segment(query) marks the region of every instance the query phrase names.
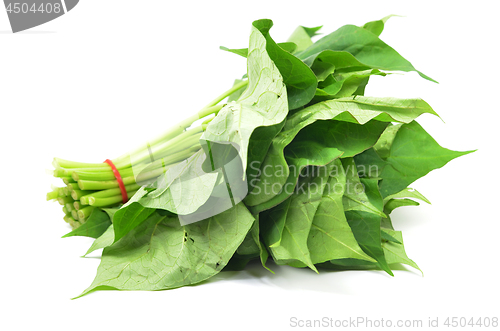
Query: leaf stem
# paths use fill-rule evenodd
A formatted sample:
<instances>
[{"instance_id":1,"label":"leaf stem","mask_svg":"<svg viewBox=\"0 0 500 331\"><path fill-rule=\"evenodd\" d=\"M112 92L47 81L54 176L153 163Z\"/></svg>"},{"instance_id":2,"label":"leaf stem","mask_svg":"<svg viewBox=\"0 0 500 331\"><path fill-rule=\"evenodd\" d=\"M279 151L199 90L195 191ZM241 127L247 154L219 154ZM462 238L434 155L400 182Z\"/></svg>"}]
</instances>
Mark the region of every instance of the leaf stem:
<instances>
[{"instance_id":1,"label":"leaf stem","mask_svg":"<svg viewBox=\"0 0 500 331\"><path fill-rule=\"evenodd\" d=\"M233 85L234 86L210 102L204 109L206 109L215 105L216 105L227 97L235 92L240 89L247 86L248 84L248 80L245 80L237 84Z\"/></svg>"}]
</instances>

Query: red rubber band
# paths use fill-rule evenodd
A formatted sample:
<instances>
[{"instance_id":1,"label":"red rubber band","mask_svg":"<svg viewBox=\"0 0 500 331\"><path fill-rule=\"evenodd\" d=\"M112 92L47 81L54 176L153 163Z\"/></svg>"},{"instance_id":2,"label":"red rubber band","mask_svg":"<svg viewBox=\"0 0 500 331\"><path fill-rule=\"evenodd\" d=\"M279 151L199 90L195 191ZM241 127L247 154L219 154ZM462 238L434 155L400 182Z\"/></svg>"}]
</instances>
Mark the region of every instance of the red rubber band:
<instances>
[{"instance_id":1,"label":"red rubber band","mask_svg":"<svg viewBox=\"0 0 500 331\"><path fill-rule=\"evenodd\" d=\"M123 202L124 204L127 203L128 199L127 190L126 192L125 186L123 182L122 178L118 170L115 166L111 160L108 159L103 162L106 163L110 166L117 181L122 195Z\"/></svg>"}]
</instances>

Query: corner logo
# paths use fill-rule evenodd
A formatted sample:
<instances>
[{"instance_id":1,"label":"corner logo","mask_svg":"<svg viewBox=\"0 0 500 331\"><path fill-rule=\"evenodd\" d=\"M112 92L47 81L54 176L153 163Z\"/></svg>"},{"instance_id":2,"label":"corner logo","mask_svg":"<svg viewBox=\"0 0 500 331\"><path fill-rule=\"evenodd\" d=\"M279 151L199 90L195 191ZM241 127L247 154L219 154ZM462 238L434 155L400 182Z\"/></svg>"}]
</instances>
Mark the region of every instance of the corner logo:
<instances>
[{"instance_id":1,"label":"corner logo","mask_svg":"<svg viewBox=\"0 0 500 331\"><path fill-rule=\"evenodd\" d=\"M29 29L40 25L55 19L63 15L71 10L78 4L79 0L3 0L6 8L13 33Z\"/></svg>"}]
</instances>

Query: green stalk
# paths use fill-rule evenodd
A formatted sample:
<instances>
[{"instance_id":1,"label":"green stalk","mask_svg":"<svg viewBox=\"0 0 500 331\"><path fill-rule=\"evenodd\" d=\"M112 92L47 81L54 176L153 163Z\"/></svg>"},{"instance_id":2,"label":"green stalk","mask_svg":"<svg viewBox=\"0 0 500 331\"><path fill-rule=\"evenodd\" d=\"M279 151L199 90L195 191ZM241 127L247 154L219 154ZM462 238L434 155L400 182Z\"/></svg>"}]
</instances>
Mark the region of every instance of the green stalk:
<instances>
[{"instance_id":1,"label":"green stalk","mask_svg":"<svg viewBox=\"0 0 500 331\"><path fill-rule=\"evenodd\" d=\"M155 161L143 168L149 171L162 167L166 165L179 162L184 160L190 157L201 149L201 146L198 142L196 145L168 155L161 159Z\"/></svg>"},{"instance_id":2,"label":"green stalk","mask_svg":"<svg viewBox=\"0 0 500 331\"><path fill-rule=\"evenodd\" d=\"M59 158L54 158L53 163L53 165L56 169L59 168L104 168L108 167L110 166L104 163L87 163L77 162L66 160Z\"/></svg>"},{"instance_id":3,"label":"green stalk","mask_svg":"<svg viewBox=\"0 0 500 331\"><path fill-rule=\"evenodd\" d=\"M74 210L74 206L73 203L66 203L65 206L67 211L70 212L73 210Z\"/></svg>"},{"instance_id":4,"label":"green stalk","mask_svg":"<svg viewBox=\"0 0 500 331\"><path fill-rule=\"evenodd\" d=\"M76 189L80 189L78 188L78 184L76 183L70 183L68 184L67 185L68 191L71 192Z\"/></svg>"},{"instance_id":5,"label":"green stalk","mask_svg":"<svg viewBox=\"0 0 500 331\"><path fill-rule=\"evenodd\" d=\"M78 217L78 221L82 224L84 224L87 220L87 218L84 218ZM78 214L77 216L79 216Z\"/></svg>"},{"instance_id":6,"label":"green stalk","mask_svg":"<svg viewBox=\"0 0 500 331\"><path fill-rule=\"evenodd\" d=\"M170 160L170 158L163 158L163 166L140 174L140 178L141 182L156 178L166 171L171 167L177 164L181 161L193 154L185 156L180 153L175 155L175 161L173 156ZM103 181L99 181L79 180L78 183L81 190L105 190L119 187L117 180ZM137 177L133 176L122 178L124 185L130 185L136 183L136 178ZM191 153L189 150L183 153Z\"/></svg>"},{"instance_id":7,"label":"green stalk","mask_svg":"<svg viewBox=\"0 0 500 331\"><path fill-rule=\"evenodd\" d=\"M79 187L83 190L103 190L115 188L119 187L119 183L115 180L109 181L94 181L78 180ZM143 180L146 180L158 177L166 170L162 168L159 168L144 174ZM129 185L136 183L135 175L130 177L122 178L124 185Z\"/></svg>"},{"instance_id":8,"label":"green stalk","mask_svg":"<svg viewBox=\"0 0 500 331\"><path fill-rule=\"evenodd\" d=\"M87 191L77 190L73 190L73 192L71 192L71 196L74 200L78 200L82 197L86 195L94 193L96 191Z\"/></svg>"},{"instance_id":9,"label":"green stalk","mask_svg":"<svg viewBox=\"0 0 500 331\"><path fill-rule=\"evenodd\" d=\"M109 166L108 164L108 169L102 168L74 168L68 169L59 167L54 170L53 173L54 177L65 178L72 177L73 173L76 171L90 171L99 172L104 170L109 170Z\"/></svg>"},{"instance_id":10,"label":"green stalk","mask_svg":"<svg viewBox=\"0 0 500 331\"><path fill-rule=\"evenodd\" d=\"M248 79L235 85L212 101L196 114L185 119L148 143L147 148L141 147L130 153L125 154L113 160L114 165L119 169L129 197L134 195L141 186L136 181L147 183L152 181L165 172L171 167L188 158L201 149L199 141L203 131L214 117L206 119L201 126L187 130L195 122L217 113L225 106L217 104L236 91L248 85ZM47 194L47 200L57 200L63 207L63 211L66 215L64 219L75 229L85 222L94 208L116 205L122 202L121 192L114 175L108 164L104 163L91 163L75 162L58 158L54 158L53 164L55 168L53 175L62 179L67 186L55 189Z\"/></svg>"},{"instance_id":11,"label":"green stalk","mask_svg":"<svg viewBox=\"0 0 500 331\"><path fill-rule=\"evenodd\" d=\"M65 177L64 179L63 177L63 182L67 185L71 183L76 183L76 181L71 177Z\"/></svg>"},{"instance_id":12,"label":"green stalk","mask_svg":"<svg viewBox=\"0 0 500 331\"><path fill-rule=\"evenodd\" d=\"M87 205L89 204L89 199L92 197L101 198L105 198L115 196L121 194L121 192L120 188L115 188L111 189L103 190L97 192L86 195L80 198L81 202ZM137 184L126 185L125 188L126 190L128 195L131 196L130 193L134 191L137 191L141 186Z\"/></svg>"},{"instance_id":13,"label":"green stalk","mask_svg":"<svg viewBox=\"0 0 500 331\"><path fill-rule=\"evenodd\" d=\"M242 84L239 88L233 87L211 102L208 106L204 108L196 114L187 118L168 130L160 136L156 138L149 142L150 147L157 145L157 144L172 140L184 133L185 130L198 120L203 118L211 114L216 114L222 109L223 105L218 105L216 104L238 89L246 85L247 84ZM120 169L125 168L129 166L130 162L128 161L129 155L133 155L144 152L144 148L138 148L132 152L121 156L113 160L113 162L119 170Z\"/></svg>"},{"instance_id":14,"label":"green stalk","mask_svg":"<svg viewBox=\"0 0 500 331\"><path fill-rule=\"evenodd\" d=\"M111 206L119 203L122 202L122 198L121 194L116 196L107 198L99 198L91 197L89 200L89 204L94 207L102 207ZM134 191L130 193L133 195L138 191Z\"/></svg>"},{"instance_id":15,"label":"green stalk","mask_svg":"<svg viewBox=\"0 0 500 331\"><path fill-rule=\"evenodd\" d=\"M174 153L178 151L192 146L198 142L201 135L202 129L200 126L199 129L186 131L180 134L174 138L168 141L153 146L138 153L129 156L128 162L124 162L118 165L116 163L115 166L120 170L124 168L130 168L132 165L132 159L135 165L142 162L149 162L151 159L151 157L158 159L166 155Z\"/></svg>"},{"instance_id":16,"label":"green stalk","mask_svg":"<svg viewBox=\"0 0 500 331\"><path fill-rule=\"evenodd\" d=\"M71 197L60 197L59 196L58 201L60 204L60 205L64 205L68 203L73 203L74 201L75 200Z\"/></svg>"},{"instance_id":17,"label":"green stalk","mask_svg":"<svg viewBox=\"0 0 500 331\"><path fill-rule=\"evenodd\" d=\"M95 208L96 207L88 206L82 209L78 210L78 219L82 219L86 220L90 215Z\"/></svg>"},{"instance_id":18,"label":"green stalk","mask_svg":"<svg viewBox=\"0 0 500 331\"><path fill-rule=\"evenodd\" d=\"M196 114L187 118L165 132L160 136L150 141L150 145L155 145L161 142L171 140L183 133L184 130L189 127L198 120L212 114L217 114L222 109L223 105L217 105L217 104L236 91L248 85L248 80L236 84L213 100L206 106ZM60 168L71 169L84 169L91 170L109 169L107 164L103 163L92 163L76 162L54 157L53 164L56 169ZM128 166L126 161L130 155L134 155L143 151L142 147L134 151L121 156L113 160L118 169L125 168ZM71 178L65 177L65 182L72 183Z\"/></svg>"},{"instance_id":19,"label":"green stalk","mask_svg":"<svg viewBox=\"0 0 500 331\"><path fill-rule=\"evenodd\" d=\"M73 204L74 207L77 211L85 207L85 203L84 205L81 201L75 201ZM87 204L88 206L88 203Z\"/></svg>"},{"instance_id":20,"label":"green stalk","mask_svg":"<svg viewBox=\"0 0 500 331\"><path fill-rule=\"evenodd\" d=\"M205 108L206 109L215 105L216 105L227 97L235 92L240 89L247 86L248 84L248 80L246 80L236 84L231 88L219 96L207 105Z\"/></svg>"},{"instance_id":21,"label":"green stalk","mask_svg":"<svg viewBox=\"0 0 500 331\"><path fill-rule=\"evenodd\" d=\"M115 178L115 177L114 173L110 170L110 171L93 172L81 171L74 171L72 174L73 179L77 181L81 179L82 180L111 180ZM124 177L130 176L133 175L133 170L132 168L128 168L120 171L120 175Z\"/></svg>"},{"instance_id":22,"label":"green stalk","mask_svg":"<svg viewBox=\"0 0 500 331\"><path fill-rule=\"evenodd\" d=\"M47 193L46 198L47 201L57 199L59 196L59 192L60 188L57 188L52 191Z\"/></svg>"},{"instance_id":23,"label":"green stalk","mask_svg":"<svg viewBox=\"0 0 500 331\"><path fill-rule=\"evenodd\" d=\"M141 173L146 167L150 170L160 167L163 163L167 162L168 163L185 159L192 155L201 148L198 135L195 135L169 149L167 148L156 153L156 158L161 157L166 157L163 159L158 159L154 162L148 163L151 158L146 158L143 164L134 164L131 168L127 168L120 171L120 175L123 177L128 177L132 176L136 173ZM115 176L112 171L102 172L73 171L73 179L77 180L107 181L115 179Z\"/></svg>"}]
</instances>

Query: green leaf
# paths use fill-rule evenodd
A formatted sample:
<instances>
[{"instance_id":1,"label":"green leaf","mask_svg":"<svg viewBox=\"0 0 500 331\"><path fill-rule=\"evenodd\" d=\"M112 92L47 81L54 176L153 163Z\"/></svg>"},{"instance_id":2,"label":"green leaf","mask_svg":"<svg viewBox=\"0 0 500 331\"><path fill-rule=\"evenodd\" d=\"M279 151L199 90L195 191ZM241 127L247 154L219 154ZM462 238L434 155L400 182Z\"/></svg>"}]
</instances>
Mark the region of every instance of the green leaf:
<instances>
[{"instance_id":1,"label":"green leaf","mask_svg":"<svg viewBox=\"0 0 500 331\"><path fill-rule=\"evenodd\" d=\"M346 190L343 197L343 203L346 217L358 244L363 250L366 253L377 261L376 265L391 275L393 275L389 267L386 262L381 244L381 219L386 216L380 211L383 207L383 201L379 191L377 179L363 179L362 186L364 190L359 191L355 191L361 182L356 173L357 168L352 158L348 159L342 159L342 163L346 173ZM349 193L349 180L354 184L353 189L354 193Z\"/></svg>"},{"instance_id":2,"label":"green leaf","mask_svg":"<svg viewBox=\"0 0 500 331\"><path fill-rule=\"evenodd\" d=\"M222 46L218 47L222 50L236 54L246 58L248 57L248 48L236 49L232 49ZM285 42L281 43L276 44L284 50L290 53L294 53L297 49L297 45L293 42Z\"/></svg>"},{"instance_id":3,"label":"green leaf","mask_svg":"<svg viewBox=\"0 0 500 331\"><path fill-rule=\"evenodd\" d=\"M367 30L353 25L345 25L332 33L322 38L309 47L305 50L296 54L299 58L304 60L311 56L314 56L327 49L335 51L345 51L350 53L358 60L362 63L372 68L391 71L405 71L403 72L415 71L422 77L428 80L435 82L434 80L414 68L412 64L403 57L391 47L378 38L378 36Z\"/></svg>"},{"instance_id":4,"label":"green leaf","mask_svg":"<svg viewBox=\"0 0 500 331\"><path fill-rule=\"evenodd\" d=\"M388 122L394 121L409 122L424 112L435 114L428 104L420 99L413 99L407 100L391 98L358 97L339 99L322 102L298 111L289 116L282 131L275 137L260 169L266 169L268 176L253 184L249 194L244 202L249 206L257 206L269 201L280 192L281 188L286 184L290 186L296 184L292 177L289 181L289 171L285 156L284 150L292 141L302 129L319 120L337 119L362 124L366 124L372 119ZM284 200L288 194L275 201L258 209L252 208L253 213L267 209ZM357 144L348 135L342 134L346 141L351 144ZM358 153L372 146L376 141L362 148ZM308 156L304 159L312 160L319 159L313 155L312 158ZM324 165L330 161L322 164L308 163L310 165ZM364 132L362 128L359 132ZM267 183L263 180L267 178Z\"/></svg>"},{"instance_id":5,"label":"green leaf","mask_svg":"<svg viewBox=\"0 0 500 331\"><path fill-rule=\"evenodd\" d=\"M355 123L333 120L322 120L311 124L300 131L296 136L294 140L285 151L291 154L292 150L296 155L303 149L305 155L306 146L308 142L316 142L325 147L334 147L343 152L341 158L348 158L358 154L373 146L386 127L388 123L376 121L371 121L362 125Z\"/></svg>"},{"instance_id":6,"label":"green leaf","mask_svg":"<svg viewBox=\"0 0 500 331\"><path fill-rule=\"evenodd\" d=\"M358 244L363 250L366 253L377 261L377 266L385 271L393 277L393 274L389 267L384 255L381 242L381 217L371 213L360 211L346 211L346 217Z\"/></svg>"},{"instance_id":7,"label":"green leaf","mask_svg":"<svg viewBox=\"0 0 500 331\"><path fill-rule=\"evenodd\" d=\"M204 150L200 150L189 158L168 168L151 184L140 188L133 197L114 214L113 219L115 234L115 241L117 241L137 226L156 210L164 210L175 214L186 215L193 213L206 203L211 196L219 176L219 172L205 172L203 168L203 164L207 158Z\"/></svg>"},{"instance_id":8,"label":"green leaf","mask_svg":"<svg viewBox=\"0 0 500 331\"><path fill-rule=\"evenodd\" d=\"M390 200L392 199L413 198L418 199L425 202L429 204L431 204L431 202L419 192L415 189L410 188L406 188L401 191L395 194L388 196L384 198L384 203L386 203Z\"/></svg>"},{"instance_id":9,"label":"green leaf","mask_svg":"<svg viewBox=\"0 0 500 331\"><path fill-rule=\"evenodd\" d=\"M362 153L355 156L354 157L355 162L357 167L358 173L359 176L365 178L380 179L381 173L387 163L379 157L379 155L375 152L374 148L370 148Z\"/></svg>"},{"instance_id":10,"label":"green leaf","mask_svg":"<svg viewBox=\"0 0 500 331\"><path fill-rule=\"evenodd\" d=\"M250 261L250 258L248 258L240 256L236 253L235 253L221 271L223 272L226 271L242 271Z\"/></svg>"},{"instance_id":11,"label":"green leaf","mask_svg":"<svg viewBox=\"0 0 500 331\"><path fill-rule=\"evenodd\" d=\"M418 266L413 260L409 259L405 251L402 235L401 231L385 230L389 234L400 242L400 244L389 241L382 244L387 263L390 264L400 263L408 265L422 272L422 271Z\"/></svg>"},{"instance_id":12,"label":"green leaf","mask_svg":"<svg viewBox=\"0 0 500 331\"><path fill-rule=\"evenodd\" d=\"M245 172L247 167L248 147L250 138L254 130L259 127L276 125L284 120L288 112L287 92L280 72L270 57L266 48L269 40L253 25L250 39L249 54L247 62L249 83L247 88L237 101L228 103L208 125L201 139L212 142L229 142L239 146L239 153Z\"/></svg>"},{"instance_id":13,"label":"green leaf","mask_svg":"<svg viewBox=\"0 0 500 331\"><path fill-rule=\"evenodd\" d=\"M258 221L255 221L241 244L236 251L239 256L252 258L260 255L259 241L255 239L258 239L259 231L258 233L259 228Z\"/></svg>"},{"instance_id":14,"label":"green leaf","mask_svg":"<svg viewBox=\"0 0 500 331\"><path fill-rule=\"evenodd\" d=\"M334 81L330 84L321 87L316 90L316 96L319 97L314 100L320 102L326 99L330 99L333 97L338 98L342 98L351 96L355 94L358 90L364 83L367 78L373 75L378 75L385 76L386 74L376 69L360 71L351 72L335 76Z\"/></svg>"},{"instance_id":15,"label":"green leaf","mask_svg":"<svg viewBox=\"0 0 500 331\"><path fill-rule=\"evenodd\" d=\"M114 216L114 215L120 208L121 207L117 207L113 208L100 208L108 214L109 218L111 221L112 223Z\"/></svg>"},{"instance_id":16,"label":"green leaf","mask_svg":"<svg viewBox=\"0 0 500 331\"><path fill-rule=\"evenodd\" d=\"M389 18L399 15L389 15L379 20L373 21L365 23L363 26L364 29L369 31L377 36L380 36L384 29L385 24Z\"/></svg>"},{"instance_id":17,"label":"green leaf","mask_svg":"<svg viewBox=\"0 0 500 331\"><path fill-rule=\"evenodd\" d=\"M310 252L311 260L314 264L320 263L335 259L351 258L377 262L362 251L357 242L345 217L342 201L346 186L346 176L341 161L337 159L334 163L336 171L331 173L320 203L313 219L312 226L309 233L307 244Z\"/></svg>"},{"instance_id":18,"label":"green leaf","mask_svg":"<svg viewBox=\"0 0 500 331\"><path fill-rule=\"evenodd\" d=\"M300 173L307 165L324 166L339 157L350 157L360 153L374 144L387 124L382 122L373 121L363 125L333 120L331 121L318 121L305 128L297 134L293 142L283 150L282 146L288 139L280 139L285 136L291 137L294 133L282 132L274 141L262 168L259 181L253 183L251 192L245 201L250 206L253 213L261 212L279 204L291 195L296 184Z\"/></svg>"},{"instance_id":19,"label":"green leaf","mask_svg":"<svg viewBox=\"0 0 500 331\"><path fill-rule=\"evenodd\" d=\"M277 45L282 49L287 52L292 54L297 50L297 46L295 43L291 42L286 42L282 43L278 43Z\"/></svg>"},{"instance_id":20,"label":"green leaf","mask_svg":"<svg viewBox=\"0 0 500 331\"><path fill-rule=\"evenodd\" d=\"M377 264L363 260L347 258L348 259L340 259L332 260L328 262L320 264L318 266L329 269L338 270L371 270L377 268Z\"/></svg>"},{"instance_id":21,"label":"green leaf","mask_svg":"<svg viewBox=\"0 0 500 331\"><path fill-rule=\"evenodd\" d=\"M267 201L281 193L284 186L288 194L272 205L276 205L290 195L294 188L298 177L303 168L309 165L325 166L343 153L336 148L332 148L315 141L298 141L290 144L294 138L303 127L297 126L290 130L283 129L273 140L269 150L259 170L259 180L251 183L252 189L244 202L249 206L255 206ZM251 211L255 213L265 209L260 209Z\"/></svg>"},{"instance_id":22,"label":"green leaf","mask_svg":"<svg viewBox=\"0 0 500 331\"><path fill-rule=\"evenodd\" d=\"M111 223L110 218L107 213L102 210L96 207L92 212L88 219L79 227L67 234L62 237L63 238L75 236L82 236L94 238L98 238L110 227Z\"/></svg>"},{"instance_id":23,"label":"green leaf","mask_svg":"<svg viewBox=\"0 0 500 331\"><path fill-rule=\"evenodd\" d=\"M164 290L198 283L220 272L227 263L243 240L255 220L242 203L235 207L209 219L184 226L181 226L178 218L167 218L156 213L152 214L148 219L112 246L105 248L95 280L80 296L85 295L93 291L106 289L123 290Z\"/></svg>"},{"instance_id":24,"label":"green leaf","mask_svg":"<svg viewBox=\"0 0 500 331\"><path fill-rule=\"evenodd\" d=\"M274 42L269 33L269 31L273 24L271 20L259 20L253 22L253 26L259 30L266 39L266 49L270 57L279 70L282 76L287 89L288 105L290 110L296 109L309 103L314 96L317 85L317 81L316 77L310 68L304 63L293 55L285 51Z\"/></svg>"},{"instance_id":25,"label":"green leaf","mask_svg":"<svg viewBox=\"0 0 500 331\"><path fill-rule=\"evenodd\" d=\"M119 240L136 227L140 225L144 221L156 210L152 208L147 208L140 204L141 203L133 202L125 205L114 214L113 218L114 238L114 242Z\"/></svg>"},{"instance_id":26,"label":"green leaf","mask_svg":"<svg viewBox=\"0 0 500 331\"><path fill-rule=\"evenodd\" d=\"M260 168L269 150L271 144L274 138L283 128L285 121L272 126L264 127L257 127L252 134L249 141L248 152L248 165L246 173L250 192L251 187L259 178Z\"/></svg>"},{"instance_id":27,"label":"green leaf","mask_svg":"<svg viewBox=\"0 0 500 331\"><path fill-rule=\"evenodd\" d=\"M384 211L388 214L392 213L393 210L400 207L407 206L417 206L421 205L417 202L413 200L409 199L391 199L386 202L385 208L384 206Z\"/></svg>"},{"instance_id":28,"label":"green leaf","mask_svg":"<svg viewBox=\"0 0 500 331\"><path fill-rule=\"evenodd\" d=\"M244 90L244 88L241 88L235 91L228 97L227 102L235 101L243 94ZM237 85L243 82L245 80L241 79L236 79L233 84L233 86Z\"/></svg>"},{"instance_id":29,"label":"green leaf","mask_svg":"<svg viewBox=\"0 0 500 331\"><path fill-rule=\"evenodd\" d=\"M304 62L309 65L317 77L319 81L324 81L329 76L334 73L342 73L372 69L371 67L364 64L357 60L351 53L343 51L335 51L326 49L314 56L304 59Z\"/></svg>"},{"instance_id":30,"label":"green leaf","mask_svg":"<svg viewBox=\"0 0 500 331\"><path fill-rule=\"evenodd\" d=\"M398 239L394 238L391 234L388 233L388 229L381 226L381 236L382 242L387 241L393 242L398 244L402 244L401 243Z\"/></svg>"},{"instance_id":31,"label":"green leaf","mask_svg":"<svg viewBox=\"0 0 500 331\"><path fill-rule=\"evenodd\" d=\"M208 157L204 150L200 150L189 158L177 164L170 168L155 181L150 187L156 188L152 190L141 188L125 206L131 206L131 202L137 202L146 208L167 210L175 214L186 215L194 212L208 200L215 186L218 176L218 172L205 172L203 168L203 164Z\"/></svg>"},{"instance_id":32,"label":"green leaf","mask_svg":"<svg viewBox=\"0 0 500 331\"><path fill-rule=\"evenodd\" d=\"M376 208L378 212L383 211L384 203L384 202L380 193L379 187L378 184L379 180L375 178L359 178L359 179L361 183L364 188L364 192L366 196L372 205Z\"/></svg>"},{"instance_id":33,"label":"green leaf","mask_svg":"<svg viewBox=\"0 0 500 331\"><path fill-rule=\"evenodd\" d=\"M114 243L114 230L113 225L110 225L104 233L95 240L91 246L83 256L85 256L84 257L93 252L99 249L101 249L110 246Z\"/></svg>"},{"instance_id":34,"label":"green leaf","mask_svg":"<svg viewBox=\"0 0 500 331\"><path fill-rule=\"evenodd\" d=\"M240 246L237 251L238 255L243 258L248 258L259 257L263 267L272 273L275 273L265 265L268 257L268 253L266 249L264 244L260 241L260 233L259 218L258 214L255 218L255 221L251 229Z\"/></svg>"},{"instance_id":35,"label":"green leaf","mask_svg":"<svg viewBox=\"0 0 500 331\"><path fill-rule=\"evenodd\" d=\"M286 216L280 243L270 246L269 242L266 243L274 260L277 264L286 264L297 267L307 266L317 272L310 255L307 243L314 216L322 198L323 192L327 183L332 165L330 165L321 170L315 167L309 167L310 171L303 173L297 185L297 190L290 198L288 210L281 210ZM320 171L313 172L314 168Z\"/></svg>"},{"instance_id":36,"label":"green leaf","mask_svg":"<svg viewBox=\"0 0 500 331\"><path fill-rule=\"evenodd\" d=\"M472 151L461 152L453 151L442 147L416 122L414 121L408 124L404 124L398 131L391 147L390 154L387 158L385 167L382 170L380 176L382 179L380 186L381 193L384 198L401 191L416 180L433 170L440 168L453 159L457 157L471 153Z\"/></svg>"},{"instance_id":37,"label":"green leaf","mask_svg":"<svg viewBox=\"0 0 500 331\"><path fill-rule=\"evenodd\" d=\"M422 114L427 113L437 115L431 107L426 102L421 99L411 99L383 98L358 96L329 100L315 104L302 110L298 111L289 117L285 125L284 130L293 125L302 122L315 121L321 119L331 119L344 120L364 124L373 119L386 122L394 122L409 123Z\"/></svg>"},{"instance_id":38,"label":"green leaf","mask_svg":"<svg viewBox=\"0 0 500 331\"><path fill-rule=\"evenodd\" d=\"M293 43L297 45L296 52L299 52L304 50L313 44L311 38L318 34L316 33L322 26L310 28L304 27L299 25L294 31L287 41Z\"/></svg>"},{"instance_id":39,"label":"green leaf","mask_svg":"<svg viewBox=\"0 0 500 331\"><path fill-rule=\"evenodd\" d=\"M390 216L388 211L384 209L384 213L388 216L386 217L381 219L381 230L384 229L389 229L394 230Z\"/></svg>"},{"instance_id":40,"label":"green leaf","mask_svg":"<svg viewBox=\"0 0 500 331\"><path fill-rule=\"evenodd\" d=\"M279 246L281 242L282 235L284 228L287 215L290 205L291 199L287 199L275 207L271 209L265 211L259 214L260 221L261 235L263 239L265 244L270 247Z\"/></svg>"},{"instance_id":41,"label":"green leaf","mask_svg":"<svg viewBox=\"0 0 500 331\"><path fill-rule=\"evenodd\" d=\"M253 27L259 30L259 31L266 40L265 47L269 56L279 70L282 76L287 89L288 104L290 110L298 108L307 104L314 96L317 84L317 80L311 69L299 59L290 53L292 43L276 44L268 32L273 25L271 20L264 19L253 22ZM249 51L245 49L229 49L225 47L221 47L221 49L247 57Z\"/></svg>"},{"instance_id":42,"label":"green leaf","mask_svg":"<svg viewBox=\"0 0 500 331\"><path fill-rule=\"evenodd\" d=\"M233 53L237 55L239 55L245 58L247 58L248 54L248 48L235 49L231 49L227 47L223 46L220 46L220 49L225 51Z\"/></svg>"},{"instance_id":43,"label":"green leaf","mask_svg":"<svg viewBox=\"0 0 500 331\"><path fill-rule=\"evenodd\" d=\"M372 199L376 199L375 196L378 192L377 181L366 181L362 184L357 173L357 168L353 158L349 158L347 159L342 159L342 164L345 170L346 176L346 188L343 197L343 207L345 211L360 211L368 213L372 213L380 217L384 217L386 216L382 211L382 205L378 206L378 208L372 203L368 196L367 191L369 191ZM382 199L380 198L380 204L382 203Z\"/></svg>"},{"instance_id":44,"label":"green leaf","mask_svg":"<svg viewBox=\"0 0 500 331\"><path fill-rule=\"evenodd\" d=\"M390 124L387 128L382 134L380 137L379 141L375 144L374 149L376 153L381 157L379 158L385 159L389 156L391 147L395 137L398 131L402 124L398 124L394 125Z\"/></svg>"},{"instance_id":45,"label":"green leaf","mask_svg":"<svg viewBox=\"0 0 500 331\"><path fill-rule=\"evenodd\" d=\"M277 205L288 198L294 192L300 173L308 166L324 166L342 155L343 152L334 147L329 147L314 141L299 141L288 146L284 153L284 159L274 157L276 162L269 164L270 160L265 160L262 172L258 182L254 185L252 190L245 200L248 205L261 201L261 202L249 208L254 214L270 208ZM276 153L273 148L272 153Z\"/></svg>"}]
</instances>

